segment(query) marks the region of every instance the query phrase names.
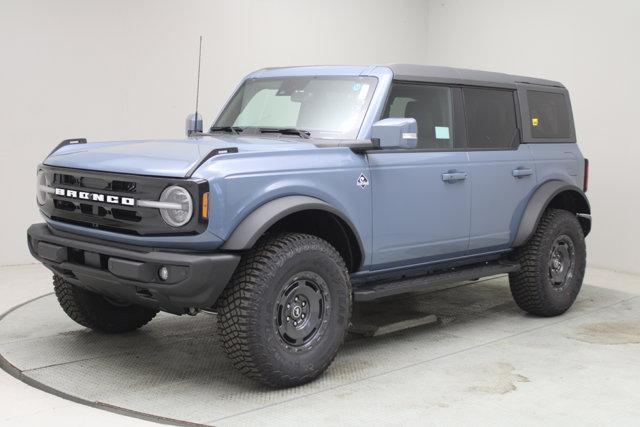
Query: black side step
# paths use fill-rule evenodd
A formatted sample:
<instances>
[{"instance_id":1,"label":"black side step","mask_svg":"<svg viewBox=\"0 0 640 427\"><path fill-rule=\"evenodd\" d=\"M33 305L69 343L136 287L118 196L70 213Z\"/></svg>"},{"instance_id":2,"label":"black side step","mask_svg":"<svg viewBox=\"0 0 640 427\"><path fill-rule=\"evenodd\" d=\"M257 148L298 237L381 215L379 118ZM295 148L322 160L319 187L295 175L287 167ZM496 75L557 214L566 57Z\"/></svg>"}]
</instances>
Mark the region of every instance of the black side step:
<instances>
[{"instance_id":1,"label":"black side step","mask_svg":"<svg viewBox=\"0 0 640 427\"><path fill-rule=\"evenodd\" d=\"M424 276L390 282L385 282L374 284L366 284L354 288L353 293L354 301L370 301L386 297L407 293L423 291L427 289L430 285L452 283L495 275L509 273L519 270L520 266L518 263L514 263L501 261L492 263L475 264L470 266L458 268Z\"/></svg>"}]
</instances>

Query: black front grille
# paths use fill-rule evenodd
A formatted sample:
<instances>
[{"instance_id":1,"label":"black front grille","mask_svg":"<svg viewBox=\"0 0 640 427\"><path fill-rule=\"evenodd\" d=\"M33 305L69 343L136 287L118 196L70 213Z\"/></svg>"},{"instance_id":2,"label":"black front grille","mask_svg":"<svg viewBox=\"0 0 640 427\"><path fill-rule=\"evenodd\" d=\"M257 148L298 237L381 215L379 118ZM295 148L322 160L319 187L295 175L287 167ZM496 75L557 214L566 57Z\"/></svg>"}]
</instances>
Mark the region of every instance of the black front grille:
<instances>
[{"instance_id":1,"label":"black front grille","mask_svg":"<svg viewBox=\"0 0 640 427\"><path fill-rule=\"evenodd\" d=\"M53 194L40 209L48 217L54 220L80 226L136 235L195 234L206 230L207 220L201 217L198 207L203 194L208 191L208 184L204 180L152 177L80 170L43 166L39 168L45 172L49 185L55 188L83 192L130 198L136 200L159 200L162 190L172 185L180 185L190 192L194 201L194 215L189 223L179 228L170 227L163 220L158 209L110 203L103 201L86 200Z\"/></svg>"},{"instance_id":2,"label":"black front grille","mask_svg":"<svg viewBox=\"0 0 640 427\"><path fill-rule=\"evenodd\" d=\"M76 187L89 190L115 192L118 193L136 193L137 182L130 180L123 180L115 178L100 177L94 176L80 176L68 173L69 172L57 172L53 172L54 181L63 185L71 187Z\"/></svg>"}]
</instances>

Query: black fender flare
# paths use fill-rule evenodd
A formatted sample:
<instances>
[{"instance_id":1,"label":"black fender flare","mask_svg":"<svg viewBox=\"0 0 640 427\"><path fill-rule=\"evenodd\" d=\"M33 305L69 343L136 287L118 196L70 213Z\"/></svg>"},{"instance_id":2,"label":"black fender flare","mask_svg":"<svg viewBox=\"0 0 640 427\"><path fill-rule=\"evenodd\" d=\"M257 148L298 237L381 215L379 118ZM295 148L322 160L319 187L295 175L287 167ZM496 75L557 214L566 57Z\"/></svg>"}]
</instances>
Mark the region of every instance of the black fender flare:
<instances>
[{"instance_id":1,"label":"black fender flare","mask_svg":"<svg viewBox=\"0 0 640 427\"><path fill-rule=\"evenodd\" d=\"M589 202L584 192L579 187L560 180L552 180L541 185L530 198L523 214L512 247L520 246L526 242L536 229L542 215L553 199L561 193L568 191L576 194L584 202L583 208L576 212L585 231L585 235L589 233L591 222L591 211Z\"/></svg>"},{"instance_id":2,"label":"black fender flare","mask_svg":"<svg viewBox=\"0 0 640 427\"><path fill-rule=\"evenodd\" d=\"M309 210L320 210L333 214L342 220L354 235L357 241L360 252L364 257L364 247L356 228L352 222L339 210L328 203L316 198L308 196L285 196L273 200L264 204L257 208L244 219L240 223L235 229L223 245L221 249L230 251L250 249L266 231L280 220L291 214L302 211Z\"/></svg>"}]
</instances>

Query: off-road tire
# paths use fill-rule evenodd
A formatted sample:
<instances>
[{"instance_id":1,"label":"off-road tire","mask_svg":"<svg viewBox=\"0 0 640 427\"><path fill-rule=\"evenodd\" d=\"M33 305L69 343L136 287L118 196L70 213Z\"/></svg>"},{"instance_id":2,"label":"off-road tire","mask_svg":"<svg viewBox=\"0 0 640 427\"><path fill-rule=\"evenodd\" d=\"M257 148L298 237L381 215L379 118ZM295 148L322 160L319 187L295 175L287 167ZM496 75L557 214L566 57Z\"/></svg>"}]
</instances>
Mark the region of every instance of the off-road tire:
<instances>
[{"instance_id":1,"label":"off-road tire","mask_svg":"<svg viewBox=\"0 0 640 427\"><path fill-rule=\"evenodd\" d=\"M545 317L557 316L568 310L574 302L582 286L586 263L586 249L583 231L575 215L568 211L560 209L548 209L543 215L534 234L525 245L515 250L514 259L521 264L520 270L509 274L510 287L513 298L519 307L530 314ZM552 276L553 249L559 241L566 246L572 245L573 257L573 262L562 281ZM554 284L555 279L559 281Z\"/></svg>"},{"instance_id":2,"label":"off-road tire","mask_svg":"<svg viewBox=\"0 0 640 427\"><path fill-rule=\"evenodd\" d=\"M112 334L128 332L138 329L153 319L158 311L153 309L134 305L115 305L100 295L72 284L60 276L54 274L53 281L55 294L61 307L70 318L79 324L98 332Z\"/></svg>"},{"instance_id":3,"label":"off-road tire","mask_svg":"<svg viewBox=\"0 0 640 427\"><path fill-rule=\"evenodd\" d=\"M237 370L249 377L271 387L288 387L304 384L318 377L332 362L344 340L351 317L352 295L348 271L342 258L333 246L316 236L296 233L283 233L261 239L251 251L244 255L231 281L217 303L219 326L223 348ZM284 298L292 298L297 290L296 283L312 284L315 279L326 300L323 311L326 317L313 321L321 323L308 343L297 347L289 342L279 329L292 326L283 324ZM308 313L307 322L318 318ZM292 285L294 289L287 294Z\"/></svg>"}]
</instances>

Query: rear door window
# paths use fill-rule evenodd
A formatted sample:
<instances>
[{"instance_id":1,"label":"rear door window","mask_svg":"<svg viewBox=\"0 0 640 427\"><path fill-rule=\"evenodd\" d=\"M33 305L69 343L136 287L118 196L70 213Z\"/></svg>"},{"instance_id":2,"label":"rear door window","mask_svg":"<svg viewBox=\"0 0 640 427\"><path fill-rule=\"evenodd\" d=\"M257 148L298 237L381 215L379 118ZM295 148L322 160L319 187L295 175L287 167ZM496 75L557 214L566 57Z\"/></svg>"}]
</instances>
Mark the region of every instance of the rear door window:
<instances>
[{"instance_id":1,"label":"rear door window","mask_svg":"<svg viewBox=\"0 0 640 427\"><path fill-rule=\"evenodd\" d=\"M566 139L572 137L571 124L570 115L566 98L564 94L532 90L528 90L527 93L531 134L532 138L547 139Z\"/></svg>"},{"instance_id":2,"label":"rear door window","mask_svg":"<svg viewBox=\"0 0 640 427\"><path fill-rule=\"evenodd\" d=\"M447 87L408 83L394 83L391 92L384 117L401 118L414 118L417 123L418 149L447 150L453 150L453 120L451 88Z\"/></svg>"},{"instance_id":3,"label":"rear door window","mask_svg":"<svg viewBox=\"0 0 640 427\"><path fill-rule=\"evenodd\" d=\"M516 148L519 141L519 134L517 126L516 112L513 91L500 89L476 88L463 88L463 92L467 130L468 148L473 150L477 149L494 150Z\"/></svg>"}]
</instances>

